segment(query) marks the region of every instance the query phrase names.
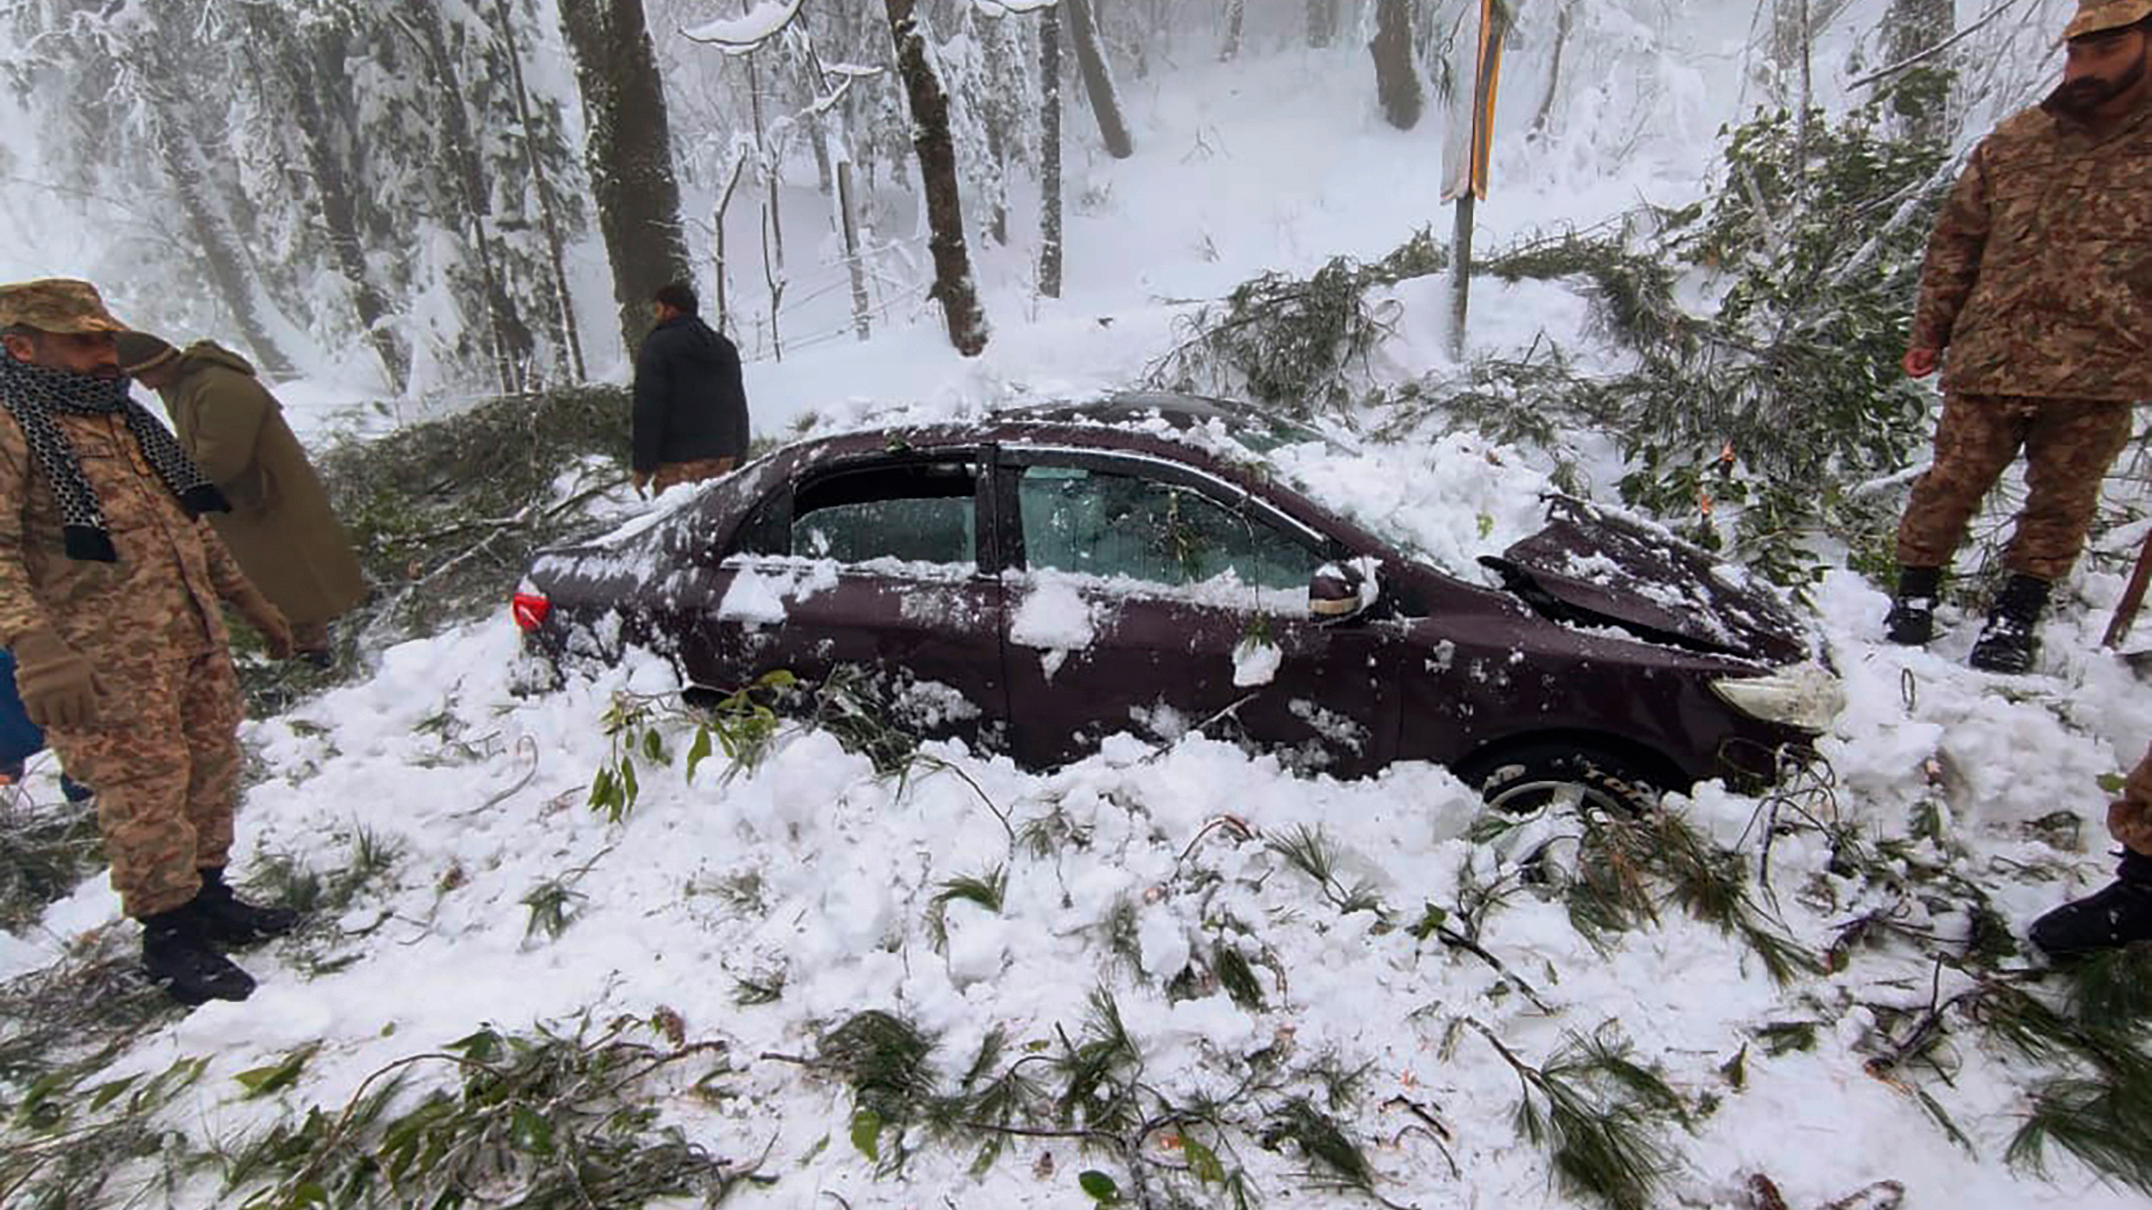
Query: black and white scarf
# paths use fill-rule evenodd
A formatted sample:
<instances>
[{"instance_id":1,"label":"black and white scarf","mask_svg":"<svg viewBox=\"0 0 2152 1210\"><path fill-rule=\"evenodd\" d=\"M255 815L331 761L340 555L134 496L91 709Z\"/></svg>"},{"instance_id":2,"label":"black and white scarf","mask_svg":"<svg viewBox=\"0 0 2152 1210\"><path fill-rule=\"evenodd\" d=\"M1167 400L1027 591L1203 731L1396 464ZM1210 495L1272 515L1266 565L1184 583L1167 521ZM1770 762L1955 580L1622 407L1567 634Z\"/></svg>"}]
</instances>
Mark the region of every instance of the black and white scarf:
<instances>
[{"instance_id":1,"label":"black and white scarf","mask_svg":"<svg viewBox=\"0 0 2152 1210\"><path fill-rule=\"evenodd\" d=\"M22 429L37 465L51 485L62 516L65 552L75 560L116 562L116 552L95 492L83 473L76 452L52 417L56 415L121 415L147 461L192 519L208 511L229 511L229 505L221 491L204 477L164 425L130 397L127 378L110 379L32 365L0 352L0 403Z\"/></svg>"}]
</instances>

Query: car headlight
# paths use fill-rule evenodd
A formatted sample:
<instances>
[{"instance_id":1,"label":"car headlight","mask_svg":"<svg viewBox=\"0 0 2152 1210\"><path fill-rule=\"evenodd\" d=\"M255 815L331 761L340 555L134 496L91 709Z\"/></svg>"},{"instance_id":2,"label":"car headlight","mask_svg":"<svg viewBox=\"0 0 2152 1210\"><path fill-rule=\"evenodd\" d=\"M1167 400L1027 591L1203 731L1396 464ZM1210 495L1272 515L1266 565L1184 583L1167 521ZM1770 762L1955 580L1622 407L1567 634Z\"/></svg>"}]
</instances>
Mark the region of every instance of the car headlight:
<instances>
[{"instance_id":1,"label":"car headlight","mask_svg":"<svg viewBox=\"0 0 2152 1210\"><path fill-rule=\"evenodd\" d=\"M1713 690L1724 700L1755 719L1821 732L1827 729L1845 702L1840 679L1818 665L1788 665L1770 674L1751 677L1720 677L1711 682Z\"/></svg>"}]
</instances>

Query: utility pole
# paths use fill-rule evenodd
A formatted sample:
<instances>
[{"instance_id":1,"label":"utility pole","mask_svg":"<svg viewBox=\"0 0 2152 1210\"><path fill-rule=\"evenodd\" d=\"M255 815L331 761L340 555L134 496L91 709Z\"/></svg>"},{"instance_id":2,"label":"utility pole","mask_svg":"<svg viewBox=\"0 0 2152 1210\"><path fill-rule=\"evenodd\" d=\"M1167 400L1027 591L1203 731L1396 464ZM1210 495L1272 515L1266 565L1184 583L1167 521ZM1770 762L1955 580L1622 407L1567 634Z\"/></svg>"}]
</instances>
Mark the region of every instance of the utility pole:
<instances>
[{"instance_id":1,"label":"utility pole","mask_svg":"<svg viewBox=\"0 0 2152 1210\"><path fill-rule=\"evenodd\" d=\"M1467 322L1472 256L1472 241L1476 201L1486 198L1495 102L1502 46L1509 22L1507 0L1480 0L1480 21L1466 114L1457 113L1454 101L1445 148L1441 201L1456 201L1456 224L1453 242L1451 301L1448 348L1452 360L1463 360Z\"/></svg>"}]
</instances>

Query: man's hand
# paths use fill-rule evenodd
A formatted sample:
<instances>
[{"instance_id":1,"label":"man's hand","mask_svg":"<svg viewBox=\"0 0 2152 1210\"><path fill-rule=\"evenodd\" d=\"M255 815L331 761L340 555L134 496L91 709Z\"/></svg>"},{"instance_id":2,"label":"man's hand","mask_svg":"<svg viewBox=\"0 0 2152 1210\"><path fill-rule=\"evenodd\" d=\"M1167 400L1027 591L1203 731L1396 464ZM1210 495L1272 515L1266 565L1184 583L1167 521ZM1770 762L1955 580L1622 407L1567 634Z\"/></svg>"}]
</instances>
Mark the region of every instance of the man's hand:
<instances>
[{"instance_id":1,"label":"man's hand","mask_svg":"<svg viewBox=\"0 0 2152 1210\"><path fill-rule=\"evenodd\" d=\"M29 720L42 728L81 729L96 723L99 688L92 664L46 627L39 627L18 636L13 650L17 690Z\"/></svg>"},{"instance_id":2,"label":"man's hand","mask_svg":"<svg viewBox=\"0 0 2152 1210\"><path fill-rule=\"evenodd\" d=\"M231 604L261 636L265 650L272 659L281 660L292 657L295 649L295 640L291 626L281 611L250 582L229 598Z\"/></svg>"},{"instance_id":3,"label":"man's hand","mask_svg":"<svg viewBox=\"0 0 2152 1210\"><path fill-rule=\"evenodd\" d=\"M651 480L650 472L637 470L631 472L630 480L633 487L638 496L646 495L646 489Z\"/></svg>"},{"instance_id":4,"label":"man's hand","mask_svg":"<svg viewBox=\"0 0 2152 1210\"><path fill-rule=\"evenodd\" d=\"M1940 359L1940 350L1932 348L1916 346L1908 349L1902 360L1902 368L1908 376L1917 379L1924 378L1935 372Z\"/></svg>"}]
</instances>

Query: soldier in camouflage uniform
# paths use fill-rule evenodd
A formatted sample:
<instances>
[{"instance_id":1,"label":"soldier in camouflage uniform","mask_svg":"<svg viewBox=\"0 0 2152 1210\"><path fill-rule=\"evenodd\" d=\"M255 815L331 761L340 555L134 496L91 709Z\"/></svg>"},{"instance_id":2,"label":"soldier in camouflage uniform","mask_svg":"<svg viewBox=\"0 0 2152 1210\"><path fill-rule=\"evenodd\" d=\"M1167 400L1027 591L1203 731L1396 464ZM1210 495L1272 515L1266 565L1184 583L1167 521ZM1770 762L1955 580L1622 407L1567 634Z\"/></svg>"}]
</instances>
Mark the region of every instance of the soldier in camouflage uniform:
<instances>
[{"instance_id":1,"label":"soldier in camouflage uniform","mask_svg":"<svg viewBox=\"0 0 2152 1210\"><path fill-rule=\"evenodd\" d=\"M2108 806L2107 831L2124 848L2115 883L2097 894L2053 910L2034 923L2029 936L2043 950L2055 958L2069 958L2152 938L2152 749L2147 752L2126 779L2121 796Z\"/></svg>"},{"instance_id":2,"label":"soldier in camouflage uniform","mask_svg":"<svg viewBox=\"0 0 2152 1210\"><path fill-rule=\"evenodd\" d=\"M27 712L73 773L98 789L98 823L124 912L144 925L144 967L153 980L183 1002L246 998L254 982L216 948L286 931L295 923L291 912L245 905L224 884L240 758L236 732L243 713L220 602L228 602L262 634L273 655L290 655L289 624L243 574L201 514L227 505L158 421L131 399L118 367L114 334L122 329L88 282L48 279L0 288L0 645L15 654L17 687Z\"/></svg>"},{"instance_id":3,"label":"soldier in camouflage uniform","mask_svg":"<svg viewBox=\"0 0 2152 1210\"><path fill-rule=\"evenodd\" d=\"M2152 396L2152 144L2152 84L2145 69L2152 36L2152 0L2083 0L2065 33L2067 55L2063 83L2041 103L2006 120L1977 147L1943 208L1929 242L1904 370L1923 378L1948 356L1933 466L1917 483L1898 532L1899 583L1886 625L1890 641L1917 646L1930 638L1939 579L1982 499L2022 448L2027 458L2027 495L2004 560L2009 574L1971 656L1973 667L2021 673L2033 665L2035 628L2054 584L2072 568L2097 507L2100 480L2130 436L2131 405Z\"/></svg>"}]
</instances>

